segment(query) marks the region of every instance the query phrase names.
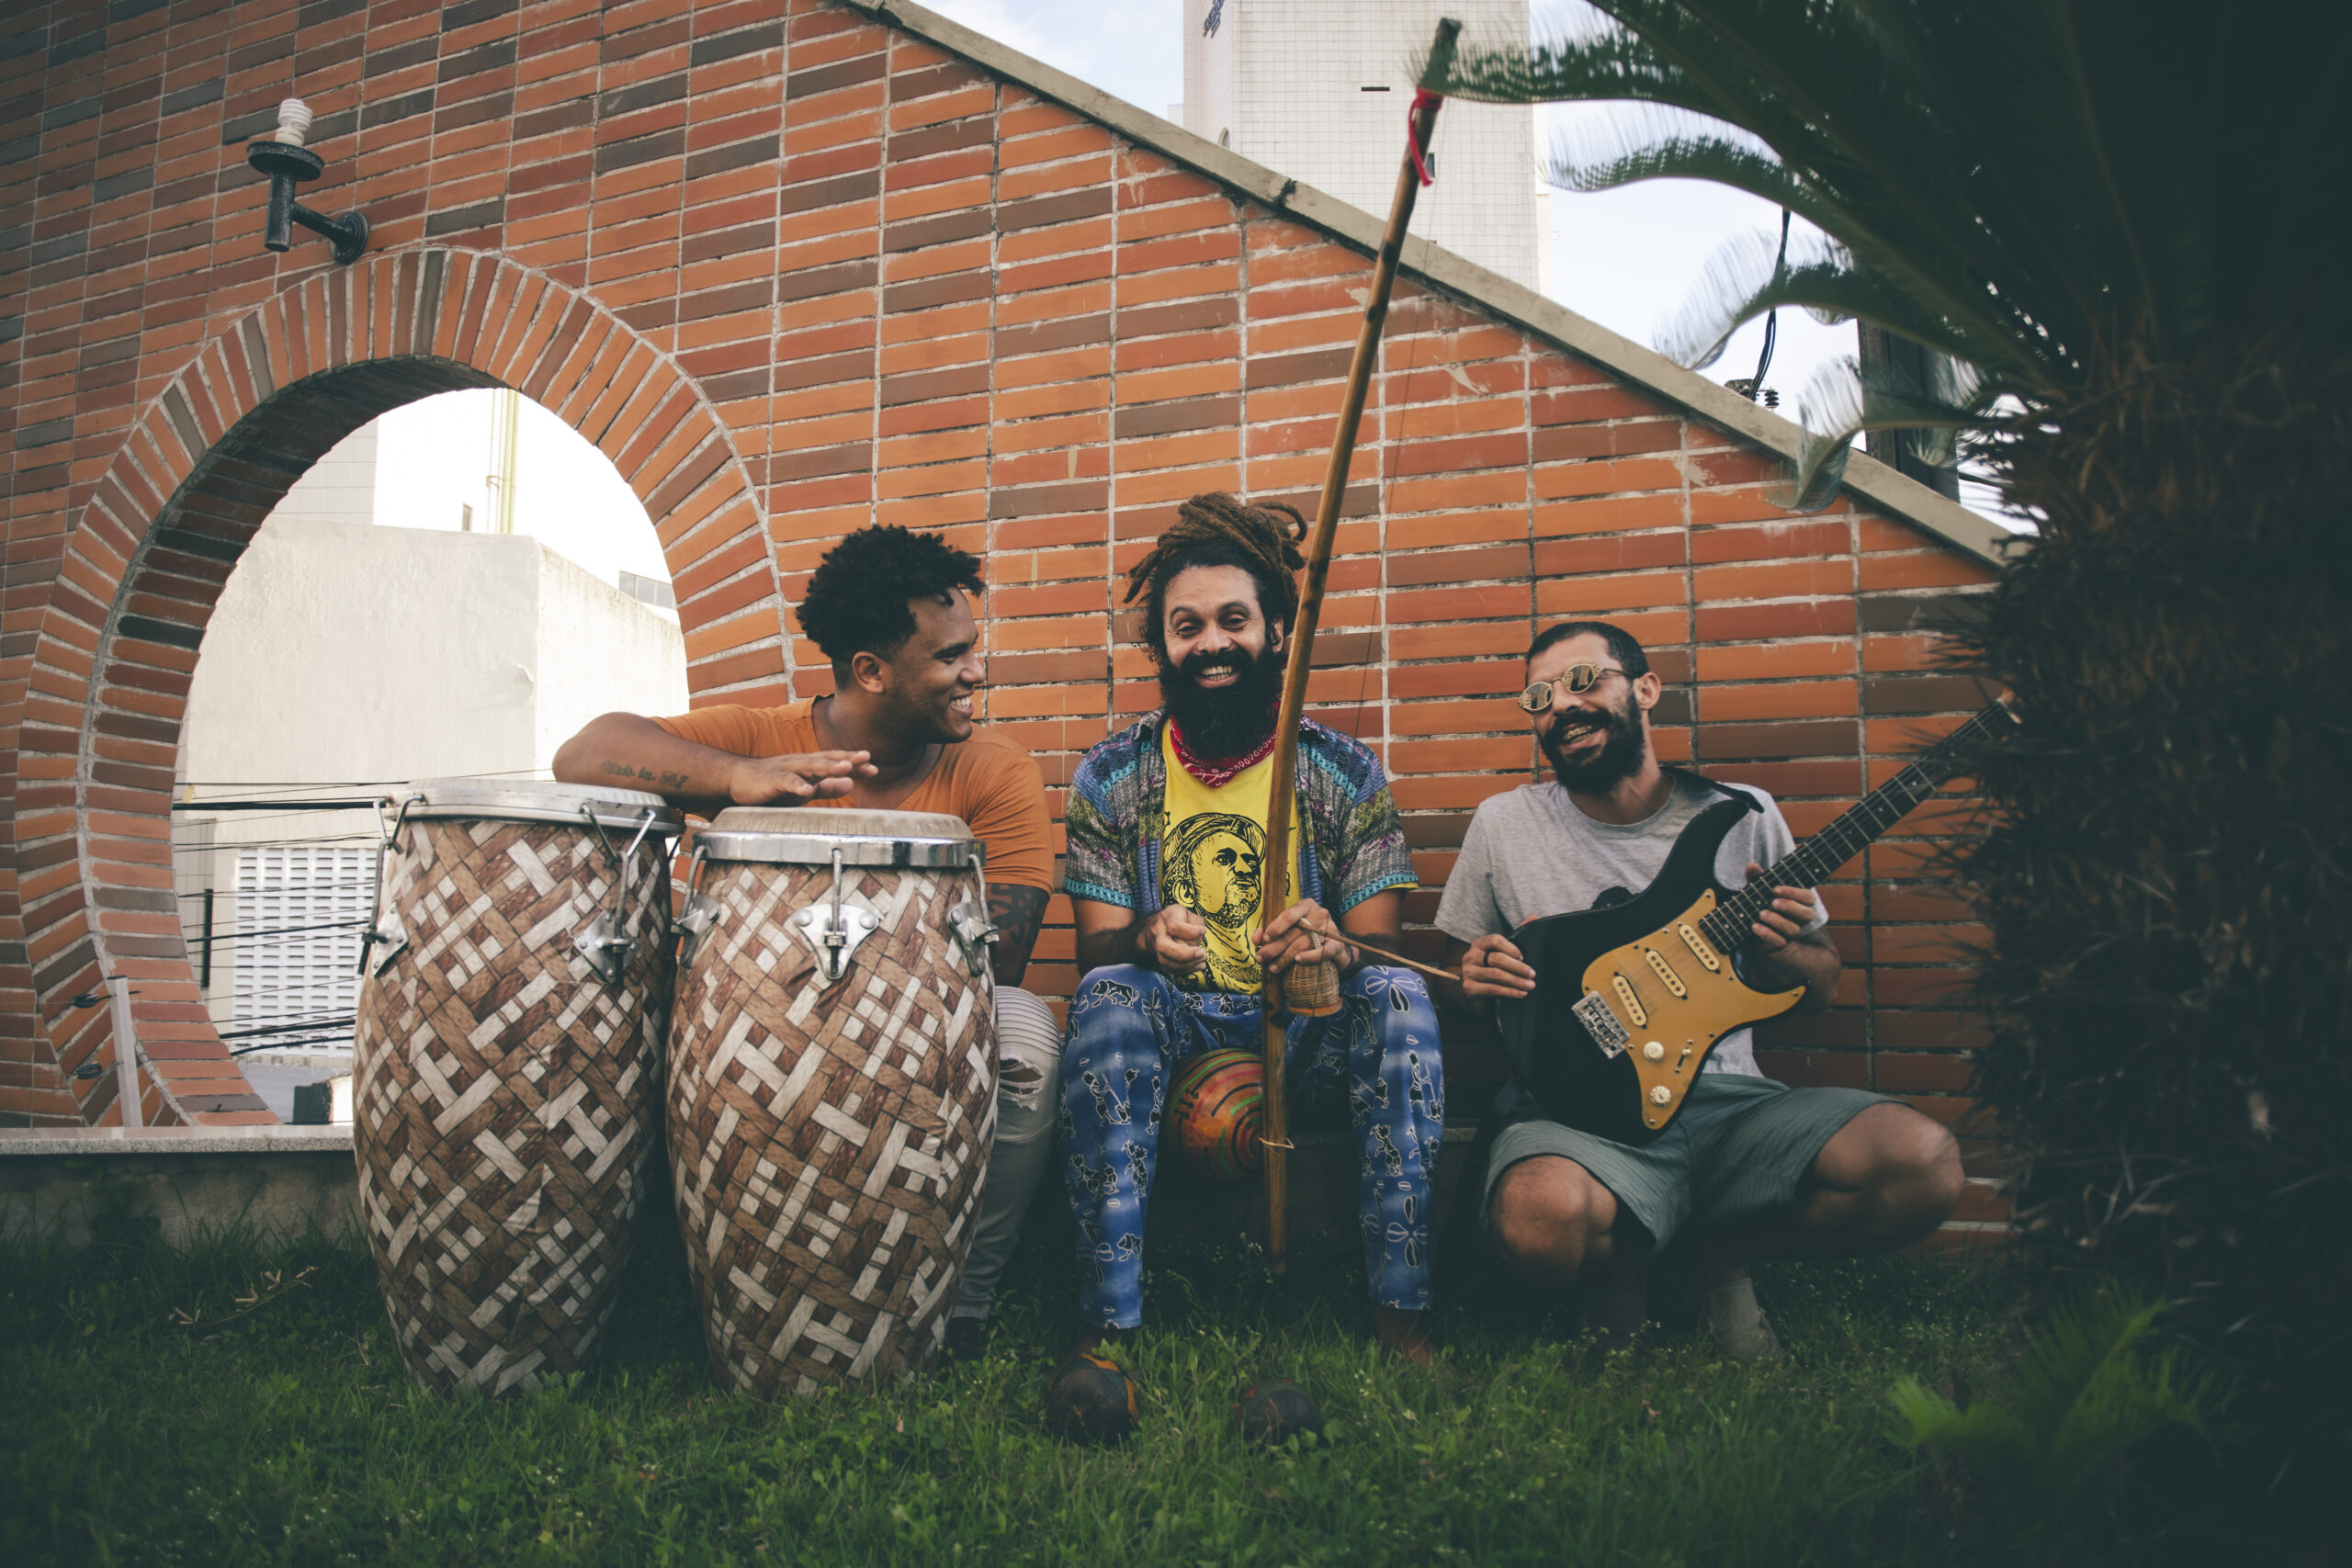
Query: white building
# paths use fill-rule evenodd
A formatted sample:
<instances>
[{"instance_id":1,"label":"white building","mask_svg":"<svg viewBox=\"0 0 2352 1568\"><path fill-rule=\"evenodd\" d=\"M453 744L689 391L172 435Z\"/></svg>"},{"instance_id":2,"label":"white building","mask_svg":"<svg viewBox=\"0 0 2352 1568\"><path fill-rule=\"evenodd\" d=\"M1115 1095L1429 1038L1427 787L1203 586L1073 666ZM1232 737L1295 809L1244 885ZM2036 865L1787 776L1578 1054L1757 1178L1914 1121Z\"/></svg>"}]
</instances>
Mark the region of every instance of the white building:
<instances>
[{"instance_id":1,"label":"white building","mask_svg":"<svg viewBox=\"0 0 2352 1568\"><path fill-rule=\"evenodd\" d=\"M1385 219L1394 197L1418 64L1426 57L1441 16L1463 20L1465 42L1526 42L1530 37L1529 0L1184 0L1184 102L1170 112L1188 130ZM1529 107L1448 102L1440 115L1434 142L1436 184L1419 194L1413 232L1532 289L1549 291L1550 197L1537 176L1534 111Z\"/></svg>"},{"instance_id":2,"label":"white building","mask_svg":"<svg viewBox=\"0 0 2352 1568\"><path fill-rule=\"evenodd\" d=\"M547 778L555 749L591 717L610 710L679 713L688 705L684 649L667 581L628 572L629 593L526 535L468 531L461 517L435 529L376 525L386 449L401 446L401 428L379 421L353 434L295 484L240 560L210 619L194 673L180 753L174 859L185 932L214 1019L234 1048L345 1044L356 990L357 945L375 887L378 835L372 811L303 810L295 802L389 794L403 782L428 777ZM263 810L202 811L207 799L274 803Z\"/></svg>"}]
</instances>

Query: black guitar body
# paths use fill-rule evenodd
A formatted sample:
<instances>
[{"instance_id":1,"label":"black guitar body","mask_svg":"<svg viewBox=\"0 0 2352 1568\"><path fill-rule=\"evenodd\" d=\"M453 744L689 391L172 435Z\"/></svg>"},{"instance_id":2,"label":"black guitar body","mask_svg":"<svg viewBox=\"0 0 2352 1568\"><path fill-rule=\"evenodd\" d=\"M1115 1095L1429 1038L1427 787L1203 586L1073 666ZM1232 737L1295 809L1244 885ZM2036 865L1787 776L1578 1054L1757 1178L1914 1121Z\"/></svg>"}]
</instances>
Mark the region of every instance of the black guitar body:
<instances>
[{"instance_id":1,"label":"black guitar body","mask_svg":"<svg viewBox=\"0 0 2352 1568\"><path fill-rule=\"evenodd\" d=\"M1542 1104L1545 1118L1632 1146L1645 1146L1665 1132L1643 1125L1644 1091L1630 1052L1609 1053L1573 1010L1586 994L1584 976L1596 959L1670 926L1709 890L1724 895L1713 874L1718 849L1735 824L1758 806L1744 794L1706 808L1685 827L1654 881L1638 895L1608 907L1532 920L1512 933L1511 940L1539 977L1531 996L1498 1005L1499 1029L1524 1088ZM1690 1064L1693 1078L1704 1057Z\"/></svg>"}]
</instances>

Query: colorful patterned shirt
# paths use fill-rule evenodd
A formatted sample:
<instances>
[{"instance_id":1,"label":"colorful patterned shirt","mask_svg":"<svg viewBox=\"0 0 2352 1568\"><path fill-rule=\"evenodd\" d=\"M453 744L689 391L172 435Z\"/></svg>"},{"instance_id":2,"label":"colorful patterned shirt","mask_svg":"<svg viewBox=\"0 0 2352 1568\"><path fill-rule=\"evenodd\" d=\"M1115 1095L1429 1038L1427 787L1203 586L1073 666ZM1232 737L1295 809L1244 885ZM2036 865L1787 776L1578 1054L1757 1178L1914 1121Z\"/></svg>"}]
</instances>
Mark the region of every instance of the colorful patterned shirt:
<instances>
[{"instance_id":1,"label":"colorful patterned shirt","mask_svg":"<svg viewBox=\"0 0 2352 1568\"><path fill-rule=\"evenodd\" d=\"M1298 841L1298 896L1313 898L1338 916L1382 891L1419 886L1385 773L1373 752L1354 739L1308 718L1301 719L1296 819L1307 827ZM1099 743L1081 760L1072 783L1066 813L1068 845L1064 886L1069 896L1153 914L1164 906L1159 860L1165 829L1167 767L1160 737L1165 714L1158 712Z\"/></svg>"}]
</instances>

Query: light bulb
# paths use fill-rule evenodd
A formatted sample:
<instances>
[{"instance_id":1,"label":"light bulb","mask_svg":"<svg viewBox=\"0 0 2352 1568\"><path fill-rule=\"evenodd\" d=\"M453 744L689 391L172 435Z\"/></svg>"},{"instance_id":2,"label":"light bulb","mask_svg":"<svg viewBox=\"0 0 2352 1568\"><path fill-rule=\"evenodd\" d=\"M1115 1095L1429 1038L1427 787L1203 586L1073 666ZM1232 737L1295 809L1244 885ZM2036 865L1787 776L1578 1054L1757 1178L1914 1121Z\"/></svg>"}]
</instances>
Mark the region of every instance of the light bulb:
<instances>
[{"instance_id":1,"label":"light bulb","mask_svg":"<svg viewBox=\"0 0 2352 1568\"><path fill-rule=\"evenodd\" d=\"M313 121L311 110L301 99L288 96L278 105L278 126L273 140L280 143L300 147L305 145L305 137Z\"/></svg>"}]
</instances>

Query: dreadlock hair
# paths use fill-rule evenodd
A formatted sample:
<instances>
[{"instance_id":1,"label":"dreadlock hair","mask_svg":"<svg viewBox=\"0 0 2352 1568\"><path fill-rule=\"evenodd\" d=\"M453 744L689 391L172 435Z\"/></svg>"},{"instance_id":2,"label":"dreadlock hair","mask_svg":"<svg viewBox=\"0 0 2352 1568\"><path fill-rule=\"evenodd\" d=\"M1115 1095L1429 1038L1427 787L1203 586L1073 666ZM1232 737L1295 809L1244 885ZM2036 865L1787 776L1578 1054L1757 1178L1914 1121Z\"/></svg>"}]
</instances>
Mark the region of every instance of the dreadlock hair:
<instances>
[{"instance_id":1,"label":"dreadlock hair","mask_svg":"<svg viewBox=\"0 0 2352 1568\"><path fill-rule=\"evenodd\" d=\"M910 602L919 599L944 600L955 589L983 592L978 558L948 544L941 534L913 534L899 525L874 525L851 533L822 557L796 612L801 627L831 661L838 677L846 678L851 659L862 650L888 660L918 629Z\"/></svg>"},{"instance_id":2,"label":"dreadlock hair","mask_svg":"<svg viewBox=\"0 0 2352 1568\"><path fill-rule=\"evenodd\" d=\"M1206 492L1180 504L1176 521L1161 536L1155 548L1127 571L1125 604L1144 599L1144 639L1159 661L1165 666L1164 599L1167 587L1183 570L1206 566L1235 566L1247 571L1254 582L1261 612L1288 636L1295 618L1300 595L1295 574L1306 565L1296 545L1306 533L1306 520L1296 508L1278 501L1249 504L1228 492Z\"/></svg>"}]
</instances>

